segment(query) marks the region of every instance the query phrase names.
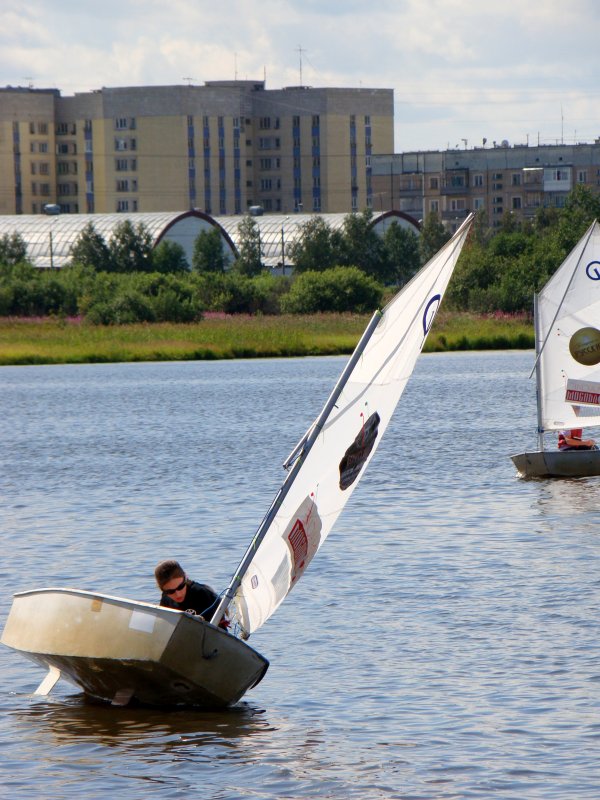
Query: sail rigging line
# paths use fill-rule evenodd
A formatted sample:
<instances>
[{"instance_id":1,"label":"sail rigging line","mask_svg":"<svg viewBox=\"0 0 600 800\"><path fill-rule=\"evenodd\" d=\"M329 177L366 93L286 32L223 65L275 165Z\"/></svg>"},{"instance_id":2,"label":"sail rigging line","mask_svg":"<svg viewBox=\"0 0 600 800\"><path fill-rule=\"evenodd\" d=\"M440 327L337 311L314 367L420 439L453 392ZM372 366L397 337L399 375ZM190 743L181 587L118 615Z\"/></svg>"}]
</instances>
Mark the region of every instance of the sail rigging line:
<instances>
[{"instance_id":1,"label":"sail rigging line","mask_svg":"<svg viewBox=\"0 0 600 800\"><path fill-rule=\"evenodd\" d=\"M218 625L225 613L244 577L257 549L267 532L272 521L281 505L302 465L305 457L318 437L357 363L376 329L383 315L382 310L377 310L373 315L370 321L318 418L305 438L301 449L297 446L292 453L298 453L295 462L265 516L223 596L211 620L211 624Z\"/></svg>"},{"instance_id":2,"label":"sail rigging line","mask_svg":"<svg viewBox=\"0 0 600 800\"><path fill-rule=\"evenodd\" d=\"M574 279L592 234L597 222L594 220L587 231L585 243L582 248L580 255L570 277L569 281L558 306L551 324L550 325L547 332L530 374L528 379L530 379L536 369L550 334L554 327L557 318L560 312L564 301Z\"/></svg>"}]
</instances>

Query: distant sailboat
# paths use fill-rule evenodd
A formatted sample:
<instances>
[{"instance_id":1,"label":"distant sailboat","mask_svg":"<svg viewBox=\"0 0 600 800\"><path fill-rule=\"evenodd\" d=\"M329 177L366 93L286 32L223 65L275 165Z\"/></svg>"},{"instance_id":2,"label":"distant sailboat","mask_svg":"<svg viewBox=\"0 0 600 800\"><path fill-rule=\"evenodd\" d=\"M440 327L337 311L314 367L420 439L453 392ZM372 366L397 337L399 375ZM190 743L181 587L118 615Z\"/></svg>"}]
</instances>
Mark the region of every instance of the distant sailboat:
<instances>
[{"instance_id":1,"label":"distant sailboat","mask_svg":"<svg viewBox=\"0 0 600 800\"><path fill-rule=\"evenodd\" d=\"M210 622L169 608L72 589L42 589L15 594L1 641L49 670L37 691L46 695L62 675L89 695L121 706L133 700L156 705L226 706L237 701L263 678L269 662L243 641L267 621L300 578L332 528L374 454L414 368L474 219L471 214L451 239L383 309L375 313L320 414L284 464L289 472L225 592ZM217 626L226 612L231 620L231 634Z\"/></svg>"},{"instance_id":2,"label":"distant sailboat","mask_svg":"<svg viewBox=\"0 0 600 800\"><path fill-rule=\"evenodd\" d=\"M558 450L554 441L554 450L545 449L544 432L600 425L600 225L595 221L535 299L534 308L536 347L535 367L537 390L538 450L511 456L520 476L531 478L600 476L600 450Z\"/></svg>"}]
</instances>

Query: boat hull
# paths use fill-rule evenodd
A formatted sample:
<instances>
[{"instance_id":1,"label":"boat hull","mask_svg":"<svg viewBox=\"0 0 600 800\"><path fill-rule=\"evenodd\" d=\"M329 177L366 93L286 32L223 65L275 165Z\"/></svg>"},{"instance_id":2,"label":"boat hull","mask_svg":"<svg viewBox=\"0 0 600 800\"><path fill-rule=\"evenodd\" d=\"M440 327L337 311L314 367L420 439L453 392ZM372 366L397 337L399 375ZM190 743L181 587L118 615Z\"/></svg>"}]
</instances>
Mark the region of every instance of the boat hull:
<instances>
[{"instance_id":1,"label":"boat hull","mask_svg":"<svg viewBox=\"0 0 600 800\"><path fill-rule=\"evenodd\" d=\"M511 456L520 476L527 478L547 478L582 477L600 475L600 450L581 450L557 451L534 451Z\"/></svg>"},{"instance_id":2,"label":"boat hull","mask_svg":"<svg viewBox=\"0 0 600 800\"><path fill-rule=\"evenodd\" d=\"M48 677L40 686L38 693L46 694L60 675L78 686L90 697L122 706L131 701L160 706L189 706L216 708L233 704L262 679L268 667L268 661L243 641L193 615L150 604L71 589L42 589L16 594L0 641L49 670Z\"/></svg>"}]
</instances>

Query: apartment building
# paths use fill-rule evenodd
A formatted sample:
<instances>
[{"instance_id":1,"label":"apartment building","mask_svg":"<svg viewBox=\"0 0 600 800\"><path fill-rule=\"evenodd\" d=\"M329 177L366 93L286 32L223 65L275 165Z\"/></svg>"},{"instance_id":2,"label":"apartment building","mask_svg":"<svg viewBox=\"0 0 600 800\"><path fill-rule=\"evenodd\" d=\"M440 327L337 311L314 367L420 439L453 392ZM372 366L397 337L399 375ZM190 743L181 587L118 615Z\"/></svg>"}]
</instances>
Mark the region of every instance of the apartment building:
<instances>
[{"instance_id":1,"label":"apartment building","mask_svg":"<svg viewBox=\"0 0 600 800\"><path fill-rule=\"evenodd\" d=\"M109 88L62 97L59 90L9 87L0 90L0 214L40 214L48 203L58 205L62 213L116 213L198 210L214 215L240 214L257 205L267 213L347 212L373 206L371 159L375 153L393 152L393 90L295 87L267 91L264 81L208 81L202 86L191 85Z\"/></svg>"},{"instance_id":2,"label":"apartment building","mask_svg":"<svg viewBox=\"0 0 600 800\"><path fill-rule=\"evenodd\" d=\"M504 212L510 211L522 219L531 219L541 207L562 207L570 191L579 183L600 194L600 138L592 144L556 145L510 145L507 141L487 147L459 150L412 152L387 155L374 155L372 159L373 208L377 211L384 209L396 209L423 221L432 210L454 232L468 212L483 209L487 214L490 226L499 227Z\"/></svg>"}]
</instances>

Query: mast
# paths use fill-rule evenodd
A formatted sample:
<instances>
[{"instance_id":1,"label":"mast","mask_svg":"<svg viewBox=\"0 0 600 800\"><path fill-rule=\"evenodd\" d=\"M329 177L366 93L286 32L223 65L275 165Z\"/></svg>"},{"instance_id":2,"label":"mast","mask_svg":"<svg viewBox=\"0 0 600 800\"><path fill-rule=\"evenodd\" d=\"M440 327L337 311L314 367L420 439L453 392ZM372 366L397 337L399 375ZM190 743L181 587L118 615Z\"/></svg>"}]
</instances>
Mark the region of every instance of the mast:
<instances>
[{"instance_id":1,"label":"mast","mask_svg":"<svg viewBox=\"0 0 600 800\"><path fill-rule=\"evenodd\" d=\"M298 473L306 456L312 447L341 394L350 376L383 316L382 311L377 310L370 321L318 418L307 434L294 449L286 461L285 466L293 465L257 531L230 583L223 595L211 620L212 624L218 626L244 577L257 549L260 545Z\"/></svg>"},{"instance_id":2,"label":"mast","mask_svg":"<svg viewBox=\"0 0 600 800\"><path fill-rule=\"evenodd\" d=\"M534 293L534 322L535 344L536 360L534 369L536 373L536 393L537 417L538 449L544 450L544 442L542 422L542 408L541 385L541 361L539 360L540 350L540 340L539 323L537 310L538 306L538 294Z\"/></svg>"}]
</instances>

